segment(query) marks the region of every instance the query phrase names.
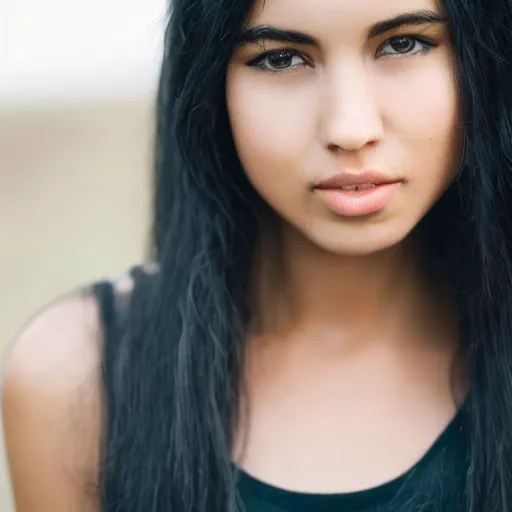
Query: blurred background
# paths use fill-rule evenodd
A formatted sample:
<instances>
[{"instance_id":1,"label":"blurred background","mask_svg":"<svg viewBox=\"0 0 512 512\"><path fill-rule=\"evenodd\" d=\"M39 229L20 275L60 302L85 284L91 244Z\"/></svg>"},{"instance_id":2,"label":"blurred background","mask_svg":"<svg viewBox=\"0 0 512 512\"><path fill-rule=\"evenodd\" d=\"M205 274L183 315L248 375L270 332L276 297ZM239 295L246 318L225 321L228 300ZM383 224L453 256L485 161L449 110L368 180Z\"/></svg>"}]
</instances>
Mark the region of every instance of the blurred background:
<instances>
[{"instance_id":1,"label":"blurred background","mask_svg":"<svg viewBox=\"0 0 512 512\"><path fill-rule=\"evenodd\" d=\"M149 237L150 180L154 126L154 99L161 57L161 46L165 21L165 0L11 0L0 0L0 248L0 362L4 358L17 332L44 304L80 285L102 278L121 274L129 267L145 259ZM0 451L0 512L13 512L3 445Z\"/></svg>"}]
</instances>

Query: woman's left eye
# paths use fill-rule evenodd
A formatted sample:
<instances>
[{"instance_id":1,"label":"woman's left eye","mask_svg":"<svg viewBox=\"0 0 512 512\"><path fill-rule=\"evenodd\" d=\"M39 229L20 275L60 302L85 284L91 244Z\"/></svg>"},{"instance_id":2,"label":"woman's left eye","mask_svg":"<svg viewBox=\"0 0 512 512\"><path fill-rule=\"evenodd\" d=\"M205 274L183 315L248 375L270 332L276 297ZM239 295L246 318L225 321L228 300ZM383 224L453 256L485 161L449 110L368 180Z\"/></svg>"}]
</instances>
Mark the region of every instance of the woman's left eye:
<instances>
[{"instance_id":1,"label":"woman's left eye","mask_svg":"<svg viewBox=\"0 0 512 512\"><path fill-rule=\"evenodd\" d=\"M426 53L436 46L435 44L424 40L414 36L394 36L379 48L378 56L388 55L399 56L411 55L421 53Z\"/></svg>"}]
</instances>

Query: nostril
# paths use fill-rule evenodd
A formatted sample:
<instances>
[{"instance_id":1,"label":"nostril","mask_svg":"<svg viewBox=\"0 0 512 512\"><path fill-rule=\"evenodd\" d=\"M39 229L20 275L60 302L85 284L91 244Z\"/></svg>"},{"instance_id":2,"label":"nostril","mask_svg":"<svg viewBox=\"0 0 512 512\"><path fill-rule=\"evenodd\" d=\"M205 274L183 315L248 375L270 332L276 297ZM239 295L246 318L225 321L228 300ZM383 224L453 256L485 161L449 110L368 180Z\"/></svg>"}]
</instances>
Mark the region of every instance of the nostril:
<instances>
[{"instance_id":1,"label":"nostril","mask_svg":"<svg viewBox=\"0 0 512 512\"><path fill-rule=\"evenodd\" d=\"M342 150L340 146L332 143L331 143L327 145L327 149L330 151L334 152L338 152Z\"/></svg>"}]
</instances>

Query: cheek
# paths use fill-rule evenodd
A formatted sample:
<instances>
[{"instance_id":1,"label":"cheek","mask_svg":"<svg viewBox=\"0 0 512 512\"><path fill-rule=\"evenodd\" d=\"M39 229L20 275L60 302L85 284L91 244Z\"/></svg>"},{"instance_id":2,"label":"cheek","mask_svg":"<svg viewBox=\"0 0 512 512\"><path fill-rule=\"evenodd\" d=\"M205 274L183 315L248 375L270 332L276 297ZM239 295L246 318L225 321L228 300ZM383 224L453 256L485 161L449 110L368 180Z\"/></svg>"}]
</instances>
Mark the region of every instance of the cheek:
<instances>
[{"instance_id":1,"label":"cheek","mask_svg":"<svg viewBox=\"0 0 512 512\"><path fill-rule=\"evenodd\" d=\"M409 158L415 162L423 162L422 173L426 165L430 167L429 172L437 172L445 173L457 166L457 161L460 151L461 132L459 120L460 111L456 78L447 56L445 62L441 63L433 59L430 65L419 65L415 71L409 74L400 82L395 78L384 83L380 89L385 122L388 134L392 134L401 143ZM415 170L411 169L411 174L416 174Z\"/></svg>"},{"instance_id":2,"label":"cheek","mask_svg":"<svg viewBox=\"0 0 512 512\"><path fill-rule=\"evenodd\" d=\"M265 174L278 172L282 173L287 169L295 168L308 147L314 139L313 122L315 106L311 103L311 95L306 86L302 87L293 86L283 79L277 80L254 77L254 70L249 77L242 71L236 71L236 77L228 74L227 89L227 103L233 135L240 158L250 178L253 169Z\"/></svg>"}]
</instances>

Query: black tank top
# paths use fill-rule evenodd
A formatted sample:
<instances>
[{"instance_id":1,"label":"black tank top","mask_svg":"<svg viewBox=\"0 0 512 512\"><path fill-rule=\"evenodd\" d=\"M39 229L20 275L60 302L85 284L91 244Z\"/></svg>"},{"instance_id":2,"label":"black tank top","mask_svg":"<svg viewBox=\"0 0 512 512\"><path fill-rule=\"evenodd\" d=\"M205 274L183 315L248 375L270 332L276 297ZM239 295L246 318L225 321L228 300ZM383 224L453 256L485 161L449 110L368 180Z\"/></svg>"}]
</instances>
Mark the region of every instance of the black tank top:
<instances>
[{"instance_id":1,"label":"black tank top","mask_svg":"<svg viewBox=\"0 0 512 512\"><path fill-rule=\"evenodd\" d=\"M468 468L467 457L469 446L469 438L465 411L463 406L454 418L416 465L401 476L387 483L367 490L349 493L325 494L298 492L282 489L257 479L238 469L238 491L244 507L243 512L460 512L466 511L465 484ZM103 353L105 368L112 368L119 351L116 335L119 325L119 303L112 284L108 281L101 281L92 285L91 289L97 299L100 308L105 342ZM141 268L135 267L129 272L135 277ZM104 378L108 380L114 377L107 372ZM109 397L110 401L116 397Z\"/></svg>"}]
</instances>

